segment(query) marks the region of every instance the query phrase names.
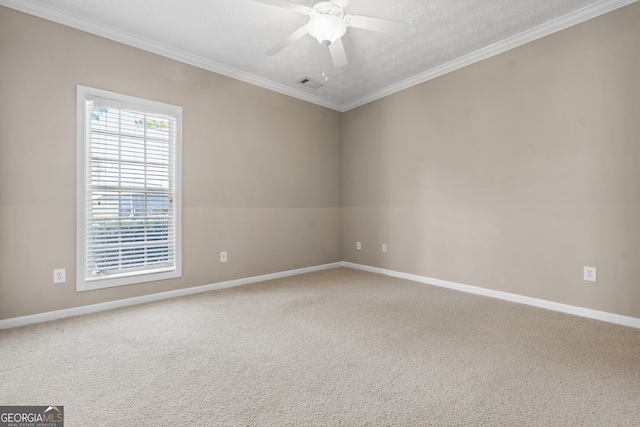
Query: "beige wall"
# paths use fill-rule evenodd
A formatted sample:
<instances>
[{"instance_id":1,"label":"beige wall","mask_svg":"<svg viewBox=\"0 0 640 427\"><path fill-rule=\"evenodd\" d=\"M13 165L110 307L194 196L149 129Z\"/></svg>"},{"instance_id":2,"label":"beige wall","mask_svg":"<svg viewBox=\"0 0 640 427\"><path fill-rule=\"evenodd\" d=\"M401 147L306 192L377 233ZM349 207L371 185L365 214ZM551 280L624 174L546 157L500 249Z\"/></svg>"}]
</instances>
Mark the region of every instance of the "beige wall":
<instances>
[{"instance_id":1,"label":"beige wall","mask_svg":"<svg viewBox=\"0 0 640 427\"><path fill-rule=\"evenodd\" d=\"M640 318L640 280L634 275L640 262L640 61L637 48L640 43L640 4L635 4L341 115L336 112L30 16L0 6L0 319L95 303L344 260ZM75 86L80 84L183 106L184 278L96 291L75 293ZM582 281L583 265L598 267L598 283ZM52 285L52 269L67 267L67 284ZM230 251L227 265L216 262L220 250ZM363 241L363 251L355 251L355 241ZM382 255L380 244L387 243L390 251Z\"/></svg>"},{"instance_id":2,"label":"beige wall","mask_svg":"<svg viewBox=\"0 0 640 427\"><path fill-rule=\"evenodd\" d=\"M640 318L640 78L640 4L637 3L343 114L343 256L348 261ZM597 266L598 283L583 282L583 266ZM354 250L357 239L363 242L362 252ZM388 253L382 254L380 244L388 243Z\"/></svg>"},{"instance_id":3,"label":"beige wall","mask_svg":"<svg viewBox=\"0 0 640 427\"><path fill-rule=\"evenodd\" d=\"M5 8L0 9L0 319L37 313L334 262L341 260L341 120L340 113ZM76 88L79 84L183 106L183 275L182 279L77 293L75 289ZM67 268L67 283L53 285L53 268ZM218 252L228 250L229 263L220 264Z\"/></svg>"}]
</instances>

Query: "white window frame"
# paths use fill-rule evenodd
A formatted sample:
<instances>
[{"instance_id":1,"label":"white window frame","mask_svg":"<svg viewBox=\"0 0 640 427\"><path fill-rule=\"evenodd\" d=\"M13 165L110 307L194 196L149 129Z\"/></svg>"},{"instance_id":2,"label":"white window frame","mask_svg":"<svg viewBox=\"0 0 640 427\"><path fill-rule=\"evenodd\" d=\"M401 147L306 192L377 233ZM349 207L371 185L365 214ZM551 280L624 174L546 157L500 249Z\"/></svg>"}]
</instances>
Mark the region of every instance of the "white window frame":
<instances>
[{"instance_id":1,"label":"white window frame","mask_svg":"<svg viewBox=\"0 0 640 427\"><path fill-rule=\"evenodd\" d=\"M77 214L76 218L77 232L77 242L76 291L83 291L182 277L182 207L181 162L182 107L78 85L77 90ZM173 266L159 268L147 267L139 270L89 277L87 233L88 225L88 192L91 169L91 161L89 157L90 130L88 124L86 101L96 99L120 109L152 114L166 115L172 117L175 124L174 182L173 202L175 225L173 236L175 249Z\"/></svg>"}]
</instances>

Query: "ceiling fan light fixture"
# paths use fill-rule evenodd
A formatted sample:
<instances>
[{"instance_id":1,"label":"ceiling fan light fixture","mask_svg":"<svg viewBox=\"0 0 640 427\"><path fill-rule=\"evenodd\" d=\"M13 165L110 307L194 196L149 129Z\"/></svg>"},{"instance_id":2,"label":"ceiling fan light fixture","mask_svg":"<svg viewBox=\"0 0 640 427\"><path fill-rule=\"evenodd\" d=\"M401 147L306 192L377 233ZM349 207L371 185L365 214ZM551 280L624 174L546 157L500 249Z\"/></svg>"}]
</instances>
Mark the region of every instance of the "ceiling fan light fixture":
<instances>
[{"instance_id":1,"label":"ceiling fan light fixture","mask_svg":"<svg viewBox=\"0 0 640 427\"><path fill-rule=\"evenodd\" d=\"M347 26L343 19L334 15L324 14L312 17L308 25L308 32L321 43L326 44L330 44L345 34L347 29Z\"/></svg>"}]
</instances>

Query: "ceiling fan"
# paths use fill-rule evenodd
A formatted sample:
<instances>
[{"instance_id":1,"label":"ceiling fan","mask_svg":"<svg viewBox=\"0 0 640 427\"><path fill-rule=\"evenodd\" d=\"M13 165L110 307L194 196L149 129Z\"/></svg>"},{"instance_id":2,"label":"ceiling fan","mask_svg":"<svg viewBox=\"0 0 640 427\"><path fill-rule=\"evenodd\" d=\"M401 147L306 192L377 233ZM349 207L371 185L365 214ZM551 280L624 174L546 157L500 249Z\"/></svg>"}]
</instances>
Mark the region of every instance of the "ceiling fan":
<instances>
[{"instance_id":1,"label":"ceiling fan","mask_svg":"<svg viewBox=\"0 0 640 427\"><path fill-rule=\"evenodd\" d=\"M310 7L287 0L253 0L253 1L286 9L299 13L308 15L310 19L308 23L291 34L266 51L267 55L271 56L275 55L288 46L294 43L306 35L310 34L329 49L333 63L335 67L344 67L348 62L346 54L341 38L347 32L347 27L351 27L368 30L392 34L405 34L408 29L408 23L379 18L349 14L345 14L344 9L352 0L342 0L318 1Z\"/></svg>"}]
</instances>

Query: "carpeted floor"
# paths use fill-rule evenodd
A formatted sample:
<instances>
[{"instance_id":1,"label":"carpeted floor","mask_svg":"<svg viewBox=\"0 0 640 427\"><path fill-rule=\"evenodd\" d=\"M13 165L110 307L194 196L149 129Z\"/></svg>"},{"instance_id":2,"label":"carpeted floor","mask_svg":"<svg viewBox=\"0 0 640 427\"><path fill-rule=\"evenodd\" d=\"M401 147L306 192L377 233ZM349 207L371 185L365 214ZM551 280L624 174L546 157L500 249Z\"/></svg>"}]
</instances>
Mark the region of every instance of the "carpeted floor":
<instances>
[{"instance_id":1,"label":"carpeted floor","mask_svg":"<svg viewBox=\"0 0 640 427\"><path fill-rule=\"evenodd\" d=\"M640 426L640 330L345 268L341 268L15 329L0 331L0 405L64 405L66 426L602 426Z\"/></svg>"}]
</instances>

